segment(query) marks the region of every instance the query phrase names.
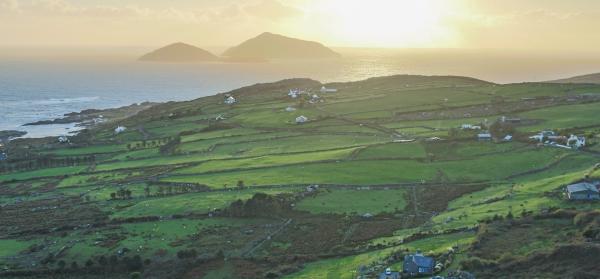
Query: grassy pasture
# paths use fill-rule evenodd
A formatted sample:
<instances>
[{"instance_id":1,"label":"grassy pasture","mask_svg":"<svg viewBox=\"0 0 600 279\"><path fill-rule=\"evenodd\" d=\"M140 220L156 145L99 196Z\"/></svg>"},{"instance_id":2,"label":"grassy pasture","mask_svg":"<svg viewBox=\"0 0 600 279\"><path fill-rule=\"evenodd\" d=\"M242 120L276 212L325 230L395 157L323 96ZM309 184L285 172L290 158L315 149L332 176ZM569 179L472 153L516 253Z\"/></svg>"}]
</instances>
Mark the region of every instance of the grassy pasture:
<instances>
[{"instance_id":1,"label":"grassy pasture","mask_svg":"<svg viewBox=\"0 0 600 279\"><path fill-rule=\"evenodd\" d=\"M535 125L520 127L521 130L533 132L548 129L554 130L557 129L564 129L596 125L600 125L600 119L597 114L600 110L600 103L590 103L592 104L569 105L552 107L530 111L520 114L521 117L529 119L539 119L544 120L540 123Z\"/></svg>"},{"instance_id":2,"label":"grassy pasture","mask_svg":"<svg viewBox=\"0 0 600 279\"><path fill-rule=\"evenodd\" d=\"M60 176L76 174L88 168L84 166L76 166L74 167L63 167L42 169L31 171L11 173L0 175L0 182L8 181L13 180L25 180L35 178Z\"/></svg>"},{"instance_id":3,"label":"grassy pasture","mask_svg":"<svg viewBox=\"0 0 600 279\"><path fill-rule=\"evenodd\" d=\"M259 193L276 194L293 192L299 190L299 188L286 188L284 189L248 189L240 191L232 191L212 192L196 193L163 197L151 198L138 201L134 201L132 205L128 202L114 202L113 206L111 218L124 218L140 216L168 216L176 214L197 213L199 214L206 213L214 209L221 209L229 205L230 203L239 199L245 200L251 198L254 194ZM127 206L119 210L116 206L120 204Z\"/></svg>"},{"instance_id":4,"label":"grassy pasture","mask_svg":"<svg viewBox=\"0 0 600 279\"><path fill-rule=\"evenodd\" d=\"M402 211L407 205L405 189L399 188L400 189L378 190L360 190L326 189L322 190L315 196L310 196L306 197L299 202L295 208L298 210L310 212L314 214L357 214L361 215L367 213L376 214L386 212L390 213L397 211Z\"/></svg>"},{"instance_id":5,"label":"grassy pasture","mask_svg":"<svg viewBox=\"0 0 600 279\"><path fill-rule=\"evenodd\" d=\"M361 150L356 158L361 159L388 158L422 158L426 157L426 151L422 144L418 142L413 142L409 143L390 143L379 145L375 145L367 147Z\"/></svg>"}]
</instances>

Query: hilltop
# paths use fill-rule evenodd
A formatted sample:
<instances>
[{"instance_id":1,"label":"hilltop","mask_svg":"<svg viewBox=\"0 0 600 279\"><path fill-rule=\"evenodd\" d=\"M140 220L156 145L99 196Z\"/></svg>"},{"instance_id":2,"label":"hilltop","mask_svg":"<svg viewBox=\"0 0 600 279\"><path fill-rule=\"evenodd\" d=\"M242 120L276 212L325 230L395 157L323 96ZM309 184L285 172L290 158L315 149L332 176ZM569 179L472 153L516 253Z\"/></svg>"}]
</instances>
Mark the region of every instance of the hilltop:
<instances>
[{"instance_id":1,"label":"hilltop","mask_svg":"<svg viewBox=\"0 0 600 279\"><path fill-rule=\"evenodd\" d=\"M548 82L555 83L581 83L596 84L600 84L600 73L593 73L595 74L591 74L578 76L550 81Z\"/></svg>"},{"instance_id":2,"label":"hilltop","mask_svg":"<svg viewBox=\"0 0 600 279\"><path fill-rule=\"evenodd\" d=\"M216 61L220 58L205 50L192 45L187 44L179 42L161 48L144 55L138 59L141 61L170 62L179 62L177 63L186 62L195 62Z\"/></svg>"},{"instance_id":3,"label":"hilltop","mask_svg":"<svg viewBox=\"0 0 600 279\"><path fill-rule=\"evenodd\" d=\"M229 49L223 53L223 56L232 59L313 59L340 58L339 54L317 42L302 40L266 32L258 36Z\"/></svg>"}]
</instances>

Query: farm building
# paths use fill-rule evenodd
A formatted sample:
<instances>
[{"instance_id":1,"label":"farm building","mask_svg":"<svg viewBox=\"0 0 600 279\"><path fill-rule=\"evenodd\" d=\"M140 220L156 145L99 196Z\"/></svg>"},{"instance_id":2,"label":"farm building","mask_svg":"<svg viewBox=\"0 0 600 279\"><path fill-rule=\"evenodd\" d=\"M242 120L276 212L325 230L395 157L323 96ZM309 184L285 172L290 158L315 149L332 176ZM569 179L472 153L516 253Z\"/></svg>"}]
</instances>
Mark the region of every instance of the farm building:
<instances>
[{"instance_id":1,"label":"farm building","mask_svg":"<svg viewBox=\"0 0 600 279\"><path fill-rule=\"evenodd\" d=\"M379 279L400 279L401 277L399 272L395 272L390 269L392 268L386 268L386 270L380 274Z\"/></svg>"},{"instance_id":2,"label":"farm building","mask_svg":"<svg viewBox=\"0 0 600 279\"><path fill-rule=\"evenodd\" d=\"M302 115L302 116L297 117L295 120L297 124L301 124L307 122L308 120L308 118Z\"/></svg>"},{"instance_id":3,"label":"farm building","mask_svg":"<svg viewBox=\"0 0 600 279\"><path fill-rule=\"evenodd\" d=\"M492 135L489 133L481 133L477 135L478 140L490 140L492 139Z\"/></svg>"},{"instance_id":4,"label":"farm building","mask_svg":"<svg viewBox=\"0 0 600 279\"><path fill-rule=\"evenodd\" d=\"M321 94L322 93L334 93L338 91L337 89L327 88L324 86L320 89Z\"/></svg>"},{"instance_id":5,"label":"farm building","mask_svg":"<svg viewBox=\"0 0 600 279\"><path fill-rule=\"evenodd\" d=\"M403 272L412 276L425 275L431 275L434 271L435 261L433 258L425 256L418 251L417 253L405 256L403 264Z\"/></svg>"},{"instance_id":6,"label":"farm building","mask_svg":"<svg viewBox=\"0 0 600 279\"><path fill-rule=\"evenodd\" d=\"M123 126L119 126L117 127L116 127L114 131L116 135L117 134L124 132L127 128Z\"/></svg>"},{"instance_id":7,"label":"farm building","mask_svg":"<svg viewBox=\"0 0 600 279\"><path fill-rule=\"evenodd\" d=\"M590 183L584 182L568 185L566 190L568 199L571 200L600 200L600 192L597 185Z\"/></svg>"},{"instance_id":8,"label":"farm building","mask_svg":"<svg viewBox=\"0 0 600 279\"><path fill-rule=\"evenodd\" d=\"M224 102L226 104L231 105L236 103L238 101L232 96L230 96L226 98Z\"/></svg>"}]
</instances>

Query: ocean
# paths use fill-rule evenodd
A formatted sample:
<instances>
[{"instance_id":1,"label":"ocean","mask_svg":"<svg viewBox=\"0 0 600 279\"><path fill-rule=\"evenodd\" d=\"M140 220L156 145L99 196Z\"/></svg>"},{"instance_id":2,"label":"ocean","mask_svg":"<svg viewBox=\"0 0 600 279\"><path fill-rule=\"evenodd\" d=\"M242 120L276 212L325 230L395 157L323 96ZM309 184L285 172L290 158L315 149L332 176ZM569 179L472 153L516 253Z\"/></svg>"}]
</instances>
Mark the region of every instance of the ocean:
<instances>
[{"instance_id":1,"label":"ocean","mask_svg":"<svg viewBox=\"0 0 600 279\"><path fill-rule=\"evenodd\" d=\"M0 57L0 130L19 130L28 132L27 137L62 136L78 129L72 125L21 126L26 123L57 118L66 113L92 108L112 108L147 101L159 102L188 100L210 95L261 82L269 82L295 77L311 78L324 82L362 80L370 77L399 74L447 75L464 75L500 83L549 80L589 73L600 72L600 56L580 55L564 55L517 52L469 50L393 50L371 49L335 49L343 55L342 60L322 62L312 61L235 64L221 63L193 64L170 64L137 62L134 57L121 57L113 59L89 59L84 57L64 59L13 57Z\"/></svg>"}]
</instances>

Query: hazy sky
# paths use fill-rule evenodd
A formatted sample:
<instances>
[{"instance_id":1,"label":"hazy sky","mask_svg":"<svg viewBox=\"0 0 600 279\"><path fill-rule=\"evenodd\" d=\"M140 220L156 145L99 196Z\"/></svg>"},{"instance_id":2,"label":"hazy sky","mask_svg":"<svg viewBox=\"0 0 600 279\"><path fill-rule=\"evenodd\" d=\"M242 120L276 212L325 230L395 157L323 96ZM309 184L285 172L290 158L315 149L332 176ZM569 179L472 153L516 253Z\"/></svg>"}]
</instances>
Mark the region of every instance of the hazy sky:
<instances>
[{"instance_id":1,"label":"hazy sky","mask_svg":"<svg viewBox=\"0 0 600 279\"><path fill-rule=\"evenodd\" d=\"M177 41L189 42L201 46L228 46L267 31L323 42L330 46L383 47L484 48L541 49L568 51L596 51L600 45L600 1L596 0L336 0L251 0L245 1L221 0L0 0L0 46L158 46Z\"/></svg>"}]
</instances>

